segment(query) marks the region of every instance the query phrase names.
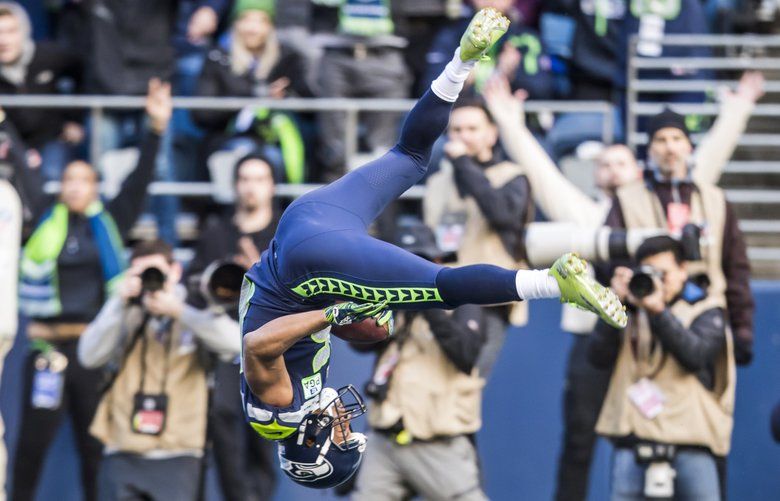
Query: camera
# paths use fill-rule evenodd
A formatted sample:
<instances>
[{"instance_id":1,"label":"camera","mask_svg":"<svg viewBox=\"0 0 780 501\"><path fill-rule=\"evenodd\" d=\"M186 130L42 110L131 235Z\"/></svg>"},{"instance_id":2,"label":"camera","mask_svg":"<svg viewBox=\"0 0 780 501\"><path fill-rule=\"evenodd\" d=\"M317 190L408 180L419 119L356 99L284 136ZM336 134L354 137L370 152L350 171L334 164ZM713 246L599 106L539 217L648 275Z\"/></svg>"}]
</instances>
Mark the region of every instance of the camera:
<instances>
[{"instance_id":1,"label":"camera","mask_svg":"<svg viewBox=\"0 0 780 501\"><path fill-rule=\"evenodd\" d=\"M142 293L152 293L163 289L166 281L167 277L163 271L156 267L148 267L140 275Z\"/></svg>"},{"instance_id":2,"label":"camera","mask_svg":"<svg viewBox=\"0 0 780 501\"><path fill-rule=\"evenodd\" d=\"M662 279L663 277L653 268L649 266L641 266L633 270L633 275L628 285L628 288L632 295L640 299L650 295L655 291L655 285L654 278Z\"/></svg>"},{"instance_id":3,"label":"camera","mask_svg":"<svg viewBox=\"0 0 780 501\"><path fill-rule=\"evenodd\" d=\"M227 310L237 309L244 275L246 271L243 267L231 261L215 260L201 274L190 278L188 285L190 292L202 297L210 307L217 307Z\"/></svg>"},{"instance_id":4,"label":"camera","mask_svg":"<svg viewBox=\"0 0 780 501\"><path fill-rule=\"evenodd\" d=\"M639 247L646 239L661 235L669 235L668 231L660 229L618 229L607 227L585 227L570 223L530 223L525 231L524 240L529 262L536 267L551 265L562 253L575 252L585 259L598 263L604 263L619 259L631 259ZM701 229L697 224L690 223L684 226L679 236L673 236L680 241L683 248L683 258L687 261L698 261L702 259L700 244L701 238Z\"/></svg>"}]
</instances>

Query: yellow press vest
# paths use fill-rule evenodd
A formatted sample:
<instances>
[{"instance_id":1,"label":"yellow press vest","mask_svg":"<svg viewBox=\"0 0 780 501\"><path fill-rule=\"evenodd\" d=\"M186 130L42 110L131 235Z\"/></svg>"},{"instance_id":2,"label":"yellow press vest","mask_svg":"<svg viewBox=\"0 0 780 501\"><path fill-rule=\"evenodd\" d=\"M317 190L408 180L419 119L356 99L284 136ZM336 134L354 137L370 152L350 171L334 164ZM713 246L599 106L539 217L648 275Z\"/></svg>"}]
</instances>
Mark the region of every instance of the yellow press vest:
<instances>
[{"instance_id":1,"label":"yellow press vest","mask_svg":"<svg viewBox=\"0 0 780 501\"><path fill-rule=\"evenodd\" d=\"M621 346L611 379L609 389L596 426L597 433L609 437L625 437L633 434L640 439L670 444L708 447L714 455L725 456L729 452L733 422L734 396L736 384L736 374L731 333L727 328L727 341L714 366L714 385L712 390L705 388L695 374L685 369L673 355L664 352L659 342L655 342L655 348L644 357L635 356L631 341L633 332L638 344L649 341L652 335L647 324L641 328L636 316L632 315L626 328L622 334ZM646 418L629 399L628 392L629 387L644 377L649 378L662 392L665 399L662 411L652 419ZM671 312L687 329L699 315L712 308L724 308L724 301L711 296L693 305L681 300L674 304Z\"/></svg>"},{"instance_id":2,"label":"yellow press vest","mask_svg":"<svg viewBox=\"0 0 780 501\"><path fill-rule=\"evenodd\" d=\"M403 419L404 428L413 438L425 440L436 437L451 436L474 433L481 427L481 407L482 389L486 381L479 376L475 367L469 375L457 369L440 348L432 333L429 325L422 315L415 315L409 330L409 335L401 345L396 341L388 347L378 361L378 366L395 356L400 357L390 380L386 399L380 403L374 402L369 406L368 421L373 428L388 429Z\"/></svg>"},{"instance_id":3,"label":"yellow press vest","mask_svg":"<svg viewBox=\"0 0 780 501\"><path fill-rule=\"evenodd\" d=\"M690 202L690 222L703 226L705 233L702 242L702 261L688 263L689 274L694 275L703 273L707 275L710 281L707 294L721 299L725 302L726 281L722 266L723 239L726 220L726 200L722 190L714 186L696 184ZM638 180L619 189L617 195L627 229L654 228L667 229L667 218L658 196L648 188L643 180Z\"/></svg>"},{"instance_id":4,"label":"yellow press vest","mask_svg":"<svg viewBox=\"0 0 780 501\"><path fill-rule=\"evenodd\" d=\"M131 422L135 394L140 391L142 341L136 342L110 388L102 398L89 431L110 450L140 454L156 451L180 452L185 451L203 451L205 444L208 396L206 373L200 362L194 342L183 344L181 324L173 321L170 348L168 352L168 370L165 391L168 397L166 421L163 432L157 436L136 433L131 430ZM146 372L143 392L157 395L162 389L166 352L165 345L157 340L153 325L147 325ZM125 312L124 324L131 336L140 324L142 314L137 307Z\"/></svg>"},{"instance_id":5,"label":"yellow press vest","mask_svg":"<svg viewBox=\"0 0 780 501\"><path fill-rule=\"evenodd\" d=\"M491 227L490 223L485 217L473 197L461 198L454 180L453 165L446 161L441 164L441 169L430 177L427 183L424 210L426 224L432 228L436 228L445 214L460 213L465 215L465 225L461 242L457 254L457 266L477 264L489 264L509 269L528 269L528 264L523 260L516 260L506 249L498 233ZM501 162L483 170L492 187L498 189L524 173L521 167L509 162ZM525 326L528 320L528 308L527 301L512 303L510 314L510 322L516 326Z\"/></svg>"}]
</instances>

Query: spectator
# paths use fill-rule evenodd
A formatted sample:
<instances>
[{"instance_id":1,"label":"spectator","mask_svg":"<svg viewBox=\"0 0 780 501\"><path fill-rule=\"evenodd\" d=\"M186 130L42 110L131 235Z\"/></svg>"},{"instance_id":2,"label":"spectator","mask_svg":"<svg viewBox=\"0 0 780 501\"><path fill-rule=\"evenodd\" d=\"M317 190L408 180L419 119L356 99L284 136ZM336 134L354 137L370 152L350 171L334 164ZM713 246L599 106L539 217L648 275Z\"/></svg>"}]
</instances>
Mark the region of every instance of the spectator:
<instances>
[{"instance_id":1,"label":"spectator","mask_svg":"<svg viewBox=\"0 0 780 501\"><path fill-rule=\"evenodd\" d=\"M407 44L405 39L394 34L395 27L391 15L390 1L384 0L338 0L334 1L316 0L321 4L338 5L338 25L336 34L321 34L320 39L324 52L319 68L319 83L322 97L363 98L402 98L408 96L410 80L403 58L402 50ZM322 112L319 119L321 140L320 161L323 167L322 181L329 182L341 176L347 168L345 137L345 117L343 112ZM374 112L366 114L366 142L370 153L383 152L394 144L397 136L398 118L397 113Z\"/></svg>"},{"instance_id":2,"label":"spectator","mask_svg":"<svg viewBox=\"0 0 780 501\"><path fill-rule=\"evenodd\" d=\"M648 238L638 249L636 257L646 275L652 279L653 289L648 295L640 295L629 283L637 272L621 267L616 268L611 284L617 293L631 304L628 325L622 332L599 322L592 338L589 352L592 363L605 368L614 367L609 388L596 429L599 434L610 438L615 446L611 474L611 499L617 500L655 497L717 501L721 499L716 458L726 456L729 452L733 422L735 379L734 353L730 335L725 326L725 305L722 297L710 295L690 281L681 244L669 236Z\"/></svg>"},{"instance_id":3,"label":"spectator","mask_svg":"<svg viewBox=\"0 0 780 501\"><path fill-rule=\"evenodd\" d=\"M621 109L625 106L625 98L629 37L641 33L642 40L637 47L637 53L646 57L678 57L707 56L709 51L701 47L679 46L663 46L660 42L664 35L707 33L703 9L699 0L681 0L679 9L671 8L669 3L641 3L623 1L597 2L571 2L563 0L551 3L567 14L564 21L548 26L559 33L543 33L543 38L560 40L567 46L562 52L570 56L567 62L571 99L608 101L615 105L615 138L623 141L624 131ZM557 117L554 127L548 132L547 141L554 157L559 158L569 153L585 140L599 140L598 131L602 130L603 114L565 113ZM707 72L675 67L664 71L643 73L643 78L708 78ZM678 102L700 102L705 96L701 93L683 93L662 94L663 101ZM648 100L661 100L661 96L647 95Z\"/></svg>"},{"instance_id":4,"label":"spectator","mask_svg":"<svg viewBox=\"0 0 780 501\"><path fill-rule=\"evenodd\" d=\"M49 94L74 93L80 86L82 66L77 56L50 43L33 42L28 15L21 6L14 2L0 2L0 94ZM28 147L32 149L32 158L36 165L42 165L43 176L48 180L59 179L64 166L77 156L77 147L84 139L84 130L81 124L82 114L79 110L31 108L14 108L6 110L7 117L14 125Z\"/></svg>"},{"instance_id":5,"label":"spectator","mask_svg":"<svg viewBox=\"0 0 780 501\"><path fill-rule=\"evenodd\" d=\"M568 180L564 176L525 125L523 104L529 95L521 90L516 92L513 97L505 79L498 77L491 80L485 91L486 102L498 126L502 144L511 159L523 167L531 185L535 201L547 217L553 221L570 222L585 226L599 226L603 223L611 206L609 202L619 187L640 177L639 166L630 149L620 144L605 149L597 163L596 184L600 191L600 198L594 201ZM726 164L730 159L745 128L757 101L764 95L764 76L759 72L747 72L742 75L735 93L725 88L721 93L721 109L716 121L690 157L693 162L692 175L695 181L705 184L717 183ZM562 198L571 202L564 204L558 203Z\"/></svg>"},{"instance_id":6,"label":"spectator","mask_svg":"<svg viewBox=\"0 0 780 501\"><path fill-rule=\"evenodd\" d=\"M704 227L706 243L702 250L702 261L689 265L692 275L705 274L710 284L708 293L713 297L726 299L728 306L728 319L734 335L735 356L738 364L749 364L752 358L754 305L749 283L750 265L746 253L745 241L732 207L726 200L722 190L712 185L691 179L688 167L693 148L682 116L668 109L650 119L648 133L650 140L648 155L648 168L645 172L645 178L619 188L607 219L608 226L624 228L663 228L678 236L685 225L691 223Z\"/></svg>"},{"instance_id":7,"label":"spectator","mask_svg":"<svg viewBox=\"0 0 780 501\"><path fill-rule=\"evenodd\" d=\"M595 180L601 197L594 202L563 175L524 124L524 93L519 92L512 98L508 84L498 77L487 84L485 95L489 107L498 124L502 142L512 158L524 167L536 202L550 220L592 227L604 224L617 189L642 177L640 168L630 149L623 145L607 146L598 157ZM556 500L583 499L587 493L589 469L596 437L593 431L607 387L609 374L591 365L587 360L588 336L576 336L569 355L564 400L564 445L559 462ZM692 177L698 181L707 184L716 182L733 152L756 102L763 94L763 75L749 71L743 75L736 92L723 91L722 107L715 124L696 149ZM563 330L577 334L590 334L596 317L565 307L562 322ZM569 201L563 205L560 200Z\"/></svg>"},{"instance_id":8,"label":"spectator","mask_svg":"<svg viewBox=\"0 0 780 501\"><path fill-rule=\"evenodd\" d=\"M554 97L554 87L552 79L550 60L543 48L539 35L535 30L529 27L515 9L512 0L471 0L475 11L485 8L492 7L510 17L511 22L509 30L499 43L494 46L490 61L484 61L478 66L473 83L479 91L495 71L508 78L512 87L526 89L533 99L550 99ZM451 47L457 45L460 37L470 20L470 15L451 23L437 34L426 56L428 65L421 89L426 89L441 72L451 57Z\"/></svg>"},{"instance_id":9,"label":"spectator","mask_svg":"<svg viewBox=\"0 0 780 501\"><path fill-rule=\"evenodd\" d=\"M151 179L160 138L171 115L170 87L155 80L150 81L146 107L150 128L142 144L140 157L134 173L126 180L119 195L105 205L99 201L97 173L83 161L71 162L63 171L60 200L50 207L39 185L32 199L34 205L29 208L40 222L22 251L20 282L20 310L30 318L27 334L32 343L25 367L22 417L13 470L13 499L24 500L33 499L47 449L56 435L66 411L71 415L82 465L82 483L86 499L95 499L95 482L100 454L99 445L87 431L99 398L99 374L80 365L75 357L78 338L100 309L104 301L114 293L125 266L123 242L141 210L147 186ZM25 167L16 165L16 176L27 177L32 173Z\"/></svg>"},{"instance_id":10,"label":"spectator","mask_svg":"<svg viewBox=\"0 0 780 501\"><path fill-rule=\"evenodd\" d=\"M273 24L274 4L272 0L240 0L236 2L229 50L214 49L209 54L198 84L197 95L217 97L227 96L272 98L279 99L289 96L311 96L312 92L307 84L304 62L299 55L278 42ZM302 139L294 120L284 113L274 112L267 109L249 106L236 113L232 111L202 110L193 112L194 121L210 134L210 152L220 148L248 151L261 148L267 158L271 159L279 178L296 184L304 181L304 148Z\"/></svg>"},{"instance_id":11,"label":"spectator","mask_svg":"<svg viewBox=\"0 0 780 501\"><path fill-rule=\"evenodd\" d=\"M462 99L454 105L449 124L448 141L443 148L448 160L442 162L440 170L429 178L423 206L426 223L437 231L441 249L448 251L457 251L458 265L485 263L514 269L527 267L522 237L525 225L533 219L533 206L529 184L520 167L506 160L497 146L498 138L497 127L481 99ZM503 343L507 319L506 308L491 308L485 312L488 323L488 346L483 350L484 358L480 363L483 374L487 374L487 367L494 362ZM523 302L511 305L509 319L513 325L524 325L527 321L527 304Z\"/></svg>"},{"instance_id":12,"label":"spectator","mask_svg":"<svg viewBox=\"0 0 780 501\"><path fill-rule=\"evenodd\" d=\"M179 4L173 38L173 44L176 51L176 58L173 85L173 93L178 96L196 96L197 84L208 52L223 29L231 4L230 0L211 0L205 3L198 0L181 0ZM175 179L182 181L201 181L208 178L202 169L195 169L194 166L202 164L202 145L204 134L194 123L189 109L174 109L169 135L173 136L166 154L168 163L173 169Z\"/></svg>"},{"instance_id":13,"label":"spectator","mask_svg":"<svg viewBox=\"0 0 780 501\"><path fill-rule=\"evenodd\" d=\"M115 95L142 95L145 91L146 82L153 76L170 82L175 66L174 34L177 21L177 8L185 5L198 17L202 6L214 8L218 0L196 0L194 4L188 1L172 0L160 0L153 2L142 0L92 0L89 12L89 24L91 37L88 81L91 93ZM142 128L142 114L135 111L105 113L100 125L102 151L114 150L134 145ZM179 205L176 196L154 196L151 201L151 209L157 219L158 233L165 240L173 244L177 243L176 221ZM175 181L175 173L171 160L171 134L168 130L162 139L161 152L156 161L155 178L162 181ZM207 30L193 30L192 36L206 36Z\"/></svg>"},{"instance_id":14,"label":"spectator","mask_svg":"<svg viewBox=\"0 0 780 501\"><path fill-rule=\"evenodd\" d=\"M0 375L6 355L12 347L17 330L17 301L16 296L18 281L18 260L21 234L22 210L21 201L12 184L5 178L5 174L0 173L0 213L4 219L0 223L0 290L0 297L4 298L3 307L0 311ZM7 460L7 455L4 435L5 431L2 416L0 416L0 499L6 499L5 487Z\"/></svg>"},{"instance_id":15,"label":"spectator","mask_svg":"<svg viewBox=\"0 0 780 501\"><path fill-rule=\"evenodd\" d=\"M224 214L210 217L204 227L188 272L192 276L203 272L209 264L217 260L232 261L247 269L260 259L260 255L269 245L277 226L279 212L273 201L274 189L273 170L268 161L256 154L251 154L236 162L234 180L236 206ZM251 498L250 493L260 499L271 499L275 484L275 477L271 443L260 439L244 421L240 394L236 389L240 387L239 363L238 359L229 361L215 361L215 386L209 418L209 429L223 496L228 501L241 501ZM191 301L195 306L203 306Z\"/></svg>"},{"instance_id":16,"label":"spectator","mask_svg":"<svg viewBox=\"0 0 780 501\"><path fill-rule=\"evenodd\" d=\"M417 495L428 500L482 500L487 498L482 490L474 435L481 426L481 400L484 377L477 367L477 361L486 342L485 325L482 308L468 304L452 311L432 310L421 312L408 311L398 316L395 335L378 349L374 374L365 392L371 399L368 416L373 433L358 476L353 500L394 499L407 499ZM441 262L446 254L437 248L433 232L422 223L400 228L396 245L435 262Z\"/></svg>"},{"instance_id":17,"label":"spectator","mask_svg":"<svg viewBox=\"0 0 780 501\"><path fill-rule=\"evenodd\" d=\"M235 357L241 350L237 323L226 315L196 309L184 303L186 289L178 283L182 273L182 266L174 261L172 248L160 240L140 242L133 250L129 269L119 288L119 294L110 298L84 333L78 348L79 361L87 368L96 369L114 363L111 377L89 431L104 444L104 456L101 468L100 499L198 500L207 422L208 391L207 373L199 347L228 358ZM145 279L155 268L159 276L153 280Z\"/></svg>"}]
</instances>

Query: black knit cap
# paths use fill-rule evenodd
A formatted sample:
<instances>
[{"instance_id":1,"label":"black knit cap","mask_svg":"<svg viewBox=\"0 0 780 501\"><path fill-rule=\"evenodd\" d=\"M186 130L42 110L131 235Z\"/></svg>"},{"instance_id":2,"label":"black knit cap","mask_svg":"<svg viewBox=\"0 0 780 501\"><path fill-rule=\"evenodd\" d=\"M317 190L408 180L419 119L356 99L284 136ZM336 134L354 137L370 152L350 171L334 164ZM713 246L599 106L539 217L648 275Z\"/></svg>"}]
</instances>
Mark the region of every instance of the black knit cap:
<instances>
[{"instance_id":1,"label":"black knit cap","mask_svg":"<svg viewBox=\"0 0 780 501\"><path fill-rule=\"evenodd\" d=\"M651 117L648 122L647 133L648 133L649 141L652 141L654 136L660 129L667 128L675 128L681 130L690 141L690 132L686 125L685 117L675 112L667 107L662 112Z\"/></svg>"}]
</instances>

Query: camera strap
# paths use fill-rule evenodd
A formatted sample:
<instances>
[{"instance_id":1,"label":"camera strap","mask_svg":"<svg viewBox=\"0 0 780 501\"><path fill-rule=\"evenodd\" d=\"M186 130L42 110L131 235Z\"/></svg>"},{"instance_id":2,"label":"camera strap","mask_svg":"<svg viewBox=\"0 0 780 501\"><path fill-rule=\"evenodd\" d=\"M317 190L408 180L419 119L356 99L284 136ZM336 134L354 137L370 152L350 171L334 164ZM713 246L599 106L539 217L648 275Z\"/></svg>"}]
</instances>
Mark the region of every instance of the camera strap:
<instances>
[{"instance_id":1,"label":"camera strap","mask_svg":"<svg viewBox=\"0 0 780 501\"><path fill-rule=\"evenodd\" d=\"M116 379L125 366L129 356L136 344L144 333L150 317L149 313L144 312L143 318L139 326L135 329L131 338L124 349L121 359L114 370L105 379L100 389L100 396L104 395L113 385ZM124 328L124 321L123 323L123 330Z\"/></svg>"},{"instance_id":2,"label":"camera strap","mask_svg":"<svg viewBox=\"0 0 780 501\"><path fill-rule=\"evenodd\" d=\"M164 361L162 381L160 394L165 394L167 382L169 366L170 354L172 343L173 333L171 327L171 323L163 320L159 333L165 337ZM143 395L145 392L146 363L148 344L148 338L143 331L141 337L141 368L139 392Z\"/></svg>"}]
</instances>

